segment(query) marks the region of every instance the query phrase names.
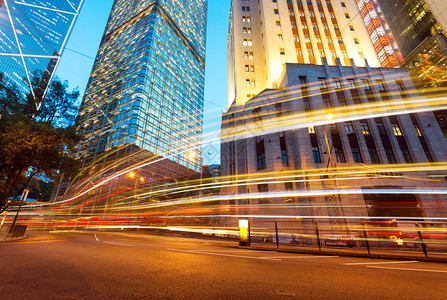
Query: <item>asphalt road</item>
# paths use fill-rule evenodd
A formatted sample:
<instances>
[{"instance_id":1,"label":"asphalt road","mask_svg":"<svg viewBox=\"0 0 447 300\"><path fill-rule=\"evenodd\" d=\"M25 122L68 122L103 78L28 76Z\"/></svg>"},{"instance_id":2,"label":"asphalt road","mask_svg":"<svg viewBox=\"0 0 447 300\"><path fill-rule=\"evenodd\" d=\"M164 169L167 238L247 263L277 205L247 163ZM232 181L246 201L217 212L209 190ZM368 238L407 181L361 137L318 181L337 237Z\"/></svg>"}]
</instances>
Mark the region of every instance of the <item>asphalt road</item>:
<instances>
[{"instance_id":1,"label":"asphalt road","mask_svg":"<svg viewBox=\"0 0 447 300\"><path fill-rule=\"evenodd\" d=\"M271 299L301 298L307 299L447 299L447 264L410 261L404 261L281 253L270 251L257 251L231 248L235 243L204 240L125 233L123 234L89 233L32 233L29 239L17 242L0 244L0 299Z\"/></svg>"}]
</instances>

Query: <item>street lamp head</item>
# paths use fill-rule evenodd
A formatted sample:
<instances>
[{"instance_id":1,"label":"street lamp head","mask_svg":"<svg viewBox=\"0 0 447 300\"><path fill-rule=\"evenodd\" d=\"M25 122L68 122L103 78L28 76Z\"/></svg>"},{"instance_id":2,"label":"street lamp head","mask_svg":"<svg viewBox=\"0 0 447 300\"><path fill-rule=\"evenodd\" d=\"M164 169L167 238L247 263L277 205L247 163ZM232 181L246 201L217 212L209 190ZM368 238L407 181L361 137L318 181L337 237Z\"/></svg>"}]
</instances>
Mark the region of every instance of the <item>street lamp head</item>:
<instances>
[{"instance_id":1,"label":"street lamp head","mask_svg":"<svg viewBox=\"0 0 447 300\"><path fill-rule=\"evenodd\" d=\"M135 177L135 173L134 172L130 172L129 175L130 178L134 178Z\"/></svg>"},{"instance_id":2,"label":"street lamp head","mask_svg":"<svg viewBox=\"0 0 447 300\"><path fill-rule=\"evenodd\" d=\"M194 160L194 159L196 156L194 152L195 151L189 151L188 154L188 158L190 161Z\"/></svg>"},{"instance_id":3,"label":"street lamp head","mask_svg":"<svg viewBox=\"0 0 447 300\"><path fill-rule=\"evenodd\" d=\"M140 180L142 182L146 181L145 180L144 177L140 177L139 181Z\"/></svg>"},{"instance_id":4,"label":"street lamp head","mask_svg":"<svg viewBox=\"0 0 447 300\"><path fill-rule=\"evenodd\" d=\"M326 116L328 120L332 120L334 117L335 116L331 113L327 114Z\"/></svg>"}]
</instances>

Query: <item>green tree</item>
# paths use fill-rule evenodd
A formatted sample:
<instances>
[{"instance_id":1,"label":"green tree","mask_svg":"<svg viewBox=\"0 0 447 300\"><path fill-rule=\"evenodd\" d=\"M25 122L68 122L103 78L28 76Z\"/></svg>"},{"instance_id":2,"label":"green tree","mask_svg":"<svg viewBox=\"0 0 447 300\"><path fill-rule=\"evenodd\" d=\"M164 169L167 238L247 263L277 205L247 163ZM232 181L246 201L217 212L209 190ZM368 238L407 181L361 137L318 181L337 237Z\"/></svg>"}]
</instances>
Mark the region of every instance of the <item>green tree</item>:
<instances>
[{"instance_id":1,"label":"green tree","mask_svg":"<svg viewBox=\"0 0 447 300\"><path fill-rule=\"evenodd\" d=\"M16 186L20 184L28 184L35 174L41 174L53 180L59 173L77 174L78 166L72 155L76 144L80 141L80 137L75 131L72 125L76 108L75 103L79 95L77 91L67 92L68 84L57 79L52 82L47 93L47 97L42 101L38 99L39 78L32 83L36 92L32 95L22 95L16 87L0 76L0 196L0 207L4 207ZM66 112L59 112L65 108Z\"/></svg>"}]
</instances>

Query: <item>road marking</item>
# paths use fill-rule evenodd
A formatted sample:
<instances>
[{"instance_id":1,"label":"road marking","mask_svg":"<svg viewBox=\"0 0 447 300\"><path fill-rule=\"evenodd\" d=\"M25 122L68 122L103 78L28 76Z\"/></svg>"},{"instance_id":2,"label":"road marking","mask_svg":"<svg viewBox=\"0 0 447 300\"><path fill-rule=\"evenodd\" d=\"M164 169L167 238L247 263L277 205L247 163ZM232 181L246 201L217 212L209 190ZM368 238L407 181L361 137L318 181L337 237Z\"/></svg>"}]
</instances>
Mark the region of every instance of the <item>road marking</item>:
<instances>
[{"instance_id":1,"label":"road marking","mask_svg":"<svg viewBox=\"0 0 447 300\"><path fill-rule=\"evenodd\" d=\"M356 263L344 263L344 265L367 265L384 264L393 264L410 263L416 263L419 261L391 261L389 262L374 262Z\"/></svg>"},{"instance_id":2,"label":"road marking","mask_svg":"<svg viewBox=\"0 0 447 300\"><path fill-rule=\"evenodd\" d=\"M245 252L253 253L253 250L240 249L230 250L219 250L215 249L217 250L201 250L199 251L208 252L232 252L247 253ZM274 251L256 251L257 253L264 252L268 253L272 253Z\"/></svg>"},{"instance_id":3,"label":"road marking","mask_svg":"<svg viewBox=\"0 0 447 300\"><path fill-rule=\"evenodd\" d=\"M340 257L335 255L328 256L310 255L308 256L274 256L269 258L287 259L297 259L318 258L335 258Z\"/></svg>"},{"instance_id":4,"label":"road marking","mask_svg":"<svg viewBox=\"0 0 447 300\"><path fill-rule=\"evenodd\" d=\"M100 242L99 241L99 240L95 232L94 234L96 241Z\"/></svg>"},{"instance_id":5,"label":"road marking","mask_svg":"<svg viewBox=\"0 0 447 300\"><path fill-rule=\"evenodd\" d=\"M109 242L103 241L103 243L107 244L118 245L125 246L129 246L133 247L136 245L128 244L121 243Z\"/></svg>"},{"instance_id":6,"label":"road marking","mask_svg":"<svg viewBox=\"0 0 447 300\"><path fill-rule=\"evenodd\" d=\"M48 243L64 241L65 240L42 240L40 241L32 241L22 242L18 241L15 243L7 243L9 242L4 243L0 243L0 245L9 245L7 244L11 245L16 244L14 245L21 244L25 244L42 243Z\"/></svg>"},{"instance_id":7,"label":"road marking","mask_svg":"<svg viewBox=\"0 0 447 300\"><path fill-rule=\"evenodd\" d=\"M422 269L402 268L384 267L377 266L365 266L369 268L384 269L396 270L413 271L430 272L443 273L447 273L447 271L441 270Z\"/></svg>"},{"instance_id":8,"label":"road marking","mask_svg":"<svg viewBox=\"0 0 447 300\"><path fill-rule=\"evenodd\" d=\"M281 259L272 258L258 257L247 256L228 254L219 253L207 252L198 251L188 250L184 250L168 248L167 250L179 252L191 253L198 254L212 255L219 256L233 257L242 258L253 259L262 260L281 261Z\"/></svg>"}]
</instances>

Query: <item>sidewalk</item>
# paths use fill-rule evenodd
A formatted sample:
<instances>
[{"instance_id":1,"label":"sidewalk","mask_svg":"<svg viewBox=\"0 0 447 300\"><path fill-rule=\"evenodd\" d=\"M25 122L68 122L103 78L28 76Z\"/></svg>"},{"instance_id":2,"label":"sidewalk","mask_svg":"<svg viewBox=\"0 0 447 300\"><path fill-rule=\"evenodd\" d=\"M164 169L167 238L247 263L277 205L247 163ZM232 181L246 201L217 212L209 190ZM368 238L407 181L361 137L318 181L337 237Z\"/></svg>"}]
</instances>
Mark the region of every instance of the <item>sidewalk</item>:
<instances>
[{"instance_id":1,"label":"sidewalk","mask_svg":"<svg viewBox=\"0 0 447 300\"><path fill-rule=\"evenodd\" d=\"M428 252L428 256L426 258L422 250L390 250L374 248L370 248L370 255L366 248L335 248L322 247L320 252L319 247L305 246L293 246L280 244L278 249L276 248L276 244L252 244L250 247L246 246L235 246L235 248L263 251L269 250L272 251L294 253L301 253L319 255L326 255L345 256L375 258L388 259L403 260L413 260L437 262L447 262L447 252L433 252L435 251Z\"/></svg>"},{"instance_id":2,"label":"sidewalk","mask_svg":"<svg viewBox=\"0 0 447 300\"><path fill-rule=\"evenodd\" d=\"M25 235L18 237L15 238L11 238L5 239L7 235L7 233L6 228L2 228L2 230L0 232L0 243L14 242L15 241L22 240L28 238L28 235L25 234Z\"/></svg>"}]
</instances>

